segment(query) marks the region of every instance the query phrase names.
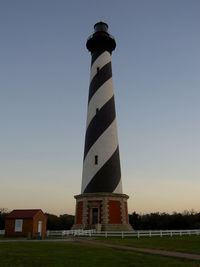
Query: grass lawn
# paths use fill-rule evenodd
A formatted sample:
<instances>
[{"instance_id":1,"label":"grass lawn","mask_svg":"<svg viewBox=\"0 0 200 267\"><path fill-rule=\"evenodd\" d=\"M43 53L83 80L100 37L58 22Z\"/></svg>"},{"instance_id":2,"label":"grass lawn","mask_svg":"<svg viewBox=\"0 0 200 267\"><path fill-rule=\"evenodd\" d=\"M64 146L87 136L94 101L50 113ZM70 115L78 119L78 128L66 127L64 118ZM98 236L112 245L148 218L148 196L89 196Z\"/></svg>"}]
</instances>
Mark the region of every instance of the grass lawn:
<instances>
[{"instance_id":1,"label":"grass lawn","mask_svg":"<svg viewBox=\"0 0 200 267\"><path fill-rule=\"evenodd\" d=\"M200 262L196 262L172 258L149 255L124 251L108 248L102 248L89 245L66 242L39 242L31 243L25 242L27 243L0 243L0 266L2 267L11 266L16 267L20 266L21 267L25 266L29 267L36 266L53 266L57 267L61 266L74 267L119 267L126 266L145 267L145 266L152 267L170 267L172 266L177 267L181 266L190 267L200 267Z\"/></svg>"},{"instance_id":2,"label":"grass lawn","mask_svg":"<svg viewBox=\"0 0 200 267\"><path fill-rule=\"evenodd\" d=\"M163 237L142 237L138 239L134 237L126 237L123 239L118 237L100 238L98 239L104 242L109 242L109 243L125 245L134 247L143 248L147 248L160 249L174 251L185 252L197 254L200 254L200 236L196 236L193 235L189 236L185 236Z\"/></svg>"}]
</instances>

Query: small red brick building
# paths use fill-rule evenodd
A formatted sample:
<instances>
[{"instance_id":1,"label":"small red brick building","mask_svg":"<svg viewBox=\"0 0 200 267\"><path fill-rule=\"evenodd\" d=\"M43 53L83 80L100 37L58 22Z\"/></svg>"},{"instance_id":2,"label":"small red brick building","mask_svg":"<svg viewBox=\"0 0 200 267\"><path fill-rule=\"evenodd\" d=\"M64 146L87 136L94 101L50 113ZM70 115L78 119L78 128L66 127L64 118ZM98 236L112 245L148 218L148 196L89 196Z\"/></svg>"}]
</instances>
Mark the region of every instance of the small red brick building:
<instances>
[{"instance_id":1,"label":"small red brick building","mask_svg":"<svg viewBox=\"0 0 200 267\"><path fill-rule=\"evenodd\" d=\"M21 210L14 210L11 212L6 216L5 229L5 235L7 236L20 237L25 237L29 236L31 237L38 236L42 236L42 237L46 235L46 216L41 209L23 209Z\"/></svg>"}]
</instances>

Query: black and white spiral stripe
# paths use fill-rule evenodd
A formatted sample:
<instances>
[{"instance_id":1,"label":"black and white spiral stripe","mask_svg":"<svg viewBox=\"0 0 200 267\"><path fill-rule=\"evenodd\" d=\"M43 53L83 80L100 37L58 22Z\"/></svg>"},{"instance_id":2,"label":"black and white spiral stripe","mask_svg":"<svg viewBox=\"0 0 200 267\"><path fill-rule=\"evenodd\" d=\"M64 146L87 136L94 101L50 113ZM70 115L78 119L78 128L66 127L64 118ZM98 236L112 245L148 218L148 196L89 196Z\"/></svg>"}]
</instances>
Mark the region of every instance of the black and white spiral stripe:
<instances>
[{"instance_id":1,"label":"black and white spiral stripe","mask_svg":"<svg viewBox=\"0 0 200 267\"><path fill-rule=\"evenodd\" d=\"M82 193L105 192L122 193L120 162L118 142L116 120L113 85L111 63L111 56L109 52L105 51L103 52L96 52L92 54L92 59L90 79L87 120L85 142L83 169L82 184ZM95 157L98 157L98 164L95 160Z\"/></svg>"}]
</instances>

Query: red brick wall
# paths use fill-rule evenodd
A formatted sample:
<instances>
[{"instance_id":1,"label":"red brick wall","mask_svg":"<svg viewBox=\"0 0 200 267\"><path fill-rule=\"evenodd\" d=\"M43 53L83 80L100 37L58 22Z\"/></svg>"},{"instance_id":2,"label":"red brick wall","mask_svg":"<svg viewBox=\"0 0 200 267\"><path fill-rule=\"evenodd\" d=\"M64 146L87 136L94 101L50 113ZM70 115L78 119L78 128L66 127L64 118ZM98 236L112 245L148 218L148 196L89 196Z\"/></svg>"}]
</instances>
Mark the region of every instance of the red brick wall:
<instances>
[{"instance_id":1,"label":"red brick wall","mask_svg":"<svg viewBox=\"0 0 200 267\"><path fill-rule=\"evenodd\" d=\"M28 233L31 233L32 235L33 223L32 219L23 219L22 232L15 232L15 219L6 219L5 230L5 235L8 236L24 237L28 236Z\"/></svg>"},{"instance_id":2,"label":"red brick wall","mask_svg":"<svg viewBox=\"0 0 200 267\"><path fill-rule=\"evenodd\" d=\"M121 205L120 201L114 200L109 200L109 204L108 202L109 208L109 224L120 224L122 223L121 216L121 212L120 203Z\"/></svg>"},{"instance_id":3,"label":"red brick wall","mask_svg":"<svg viewBox=\"0 0 200 267\"><path fill-rule=\"evenodd\" d=\"M125 200L124 204L125 212L126 223L128 223L128 213L127 202Z\"/></svg>"},{"instance_id":4,"label":"red brick wall","mask_svg":"<svg viewBox=\"0 0 200 267\"><path fill-rule=\"evenodd\" d=\"M11 220L10 218L10 220L6 219L5 224L5 235L7 236L11 236L9 235L13 234L15 226L15 220Z\"/></svg>"},{"instance_id":5,"label":"red brick wall","mask_svg":"<svg viewBox=\"0 0 200 267\"><path fill-rule=\"evenodd\" d=\"M42 236L45 236L46 234L46 220L47 222L46 215L41 211L40 211L34 216L33 221L33 229L32 233L34 236L37 232L38 234L38 222L41 221L42 221Z\"/></svg>"},{"instance_id":6,"label":"red brick wall","mask_svg":"<svg viewBox=\"0 0 200 267\"><path fill-rule=\"evenodd\" d=\"M79 201L77 204L77 209L76 216L77 216L76 220L76 224L82 224L83 209L83 201Z\"/></svg>"},{"instance_id":7,"label":"red brick wall","mask_svg":"<svg viewBox=\"0 0 200 267\"><path fill-rule=\"evenodd\" d=\"M42 236L45 236L46 234L46 218L45 214L40 211L33 217L35 218L29 218L23 219L22 232L15 232L15 219L6 219L5 228L5 235L7 236L26 237L30 234L32 236L34 236L38 231L38 221L42 221Z\"/></svg>"}]
</instances>

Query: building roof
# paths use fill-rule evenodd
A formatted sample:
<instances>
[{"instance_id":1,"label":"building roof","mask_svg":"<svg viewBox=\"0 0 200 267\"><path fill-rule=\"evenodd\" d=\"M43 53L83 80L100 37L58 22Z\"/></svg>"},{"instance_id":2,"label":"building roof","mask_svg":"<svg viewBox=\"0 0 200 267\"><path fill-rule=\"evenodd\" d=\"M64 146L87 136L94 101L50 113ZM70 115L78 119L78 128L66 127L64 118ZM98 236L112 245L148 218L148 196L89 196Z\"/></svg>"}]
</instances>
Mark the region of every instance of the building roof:
<instances>
[{"instance_id":1,"label":"building roof","mask_svg":"<svg viewBox=\"0 0 200 267\"><path fill-rule=\"evenodd\" d=\"M14 218L12 219L16 218L20 218L18 219L25 218L33 218L39 211L43 212L42 211L41 209L19 209L21 210L16 209L12 211L5 217L7 218L11 218L9 219Z\"/></svg>"}]
</instances>

